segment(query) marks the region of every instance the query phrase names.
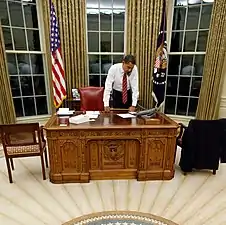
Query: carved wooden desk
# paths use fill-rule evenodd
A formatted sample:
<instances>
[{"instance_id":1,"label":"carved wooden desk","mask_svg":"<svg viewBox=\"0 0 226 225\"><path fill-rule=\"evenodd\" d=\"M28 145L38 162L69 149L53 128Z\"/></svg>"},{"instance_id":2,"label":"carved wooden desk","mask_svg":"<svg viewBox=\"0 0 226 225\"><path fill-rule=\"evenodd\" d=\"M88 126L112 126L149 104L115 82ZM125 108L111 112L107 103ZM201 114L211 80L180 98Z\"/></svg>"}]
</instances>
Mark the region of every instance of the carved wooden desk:
<instances>
[{"instance_id":1,"label":"carved wooden desk","mask_svg":"<svg viewBox=\"0 0 226 225\"><path fill-rule=\"evenodd\" d=\"M174 167L176 139L177 124L169 118L160 113L156 114L158 124L152 125L145 125L143 118L122 119L114 112L106 114L103 112L95 122L89 122L78 125L69 124L66 119L67 126L60 126L61 119L55 115L51 117L45 126L47 137L50 162L50 181L54 183L81 182L89 182L90 179L136 179L140 181L149 180L168 180L174 178Z\"/></svg>"}]
</instances>

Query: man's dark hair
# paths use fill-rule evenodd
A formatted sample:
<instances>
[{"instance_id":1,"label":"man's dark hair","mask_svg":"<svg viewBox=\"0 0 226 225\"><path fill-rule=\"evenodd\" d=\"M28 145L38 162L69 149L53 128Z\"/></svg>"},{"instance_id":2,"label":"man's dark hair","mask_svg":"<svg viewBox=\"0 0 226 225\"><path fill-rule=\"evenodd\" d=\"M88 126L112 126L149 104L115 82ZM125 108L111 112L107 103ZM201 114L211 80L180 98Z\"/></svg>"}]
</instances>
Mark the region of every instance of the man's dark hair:
<instances>
[{"instance_id":1,"label":"man's dark hair","mask_svg":"<svg viewBox=\"0 0 226 225\"><path fill-rule=\"evenodd\" d=\"M136 64L136 60L134 56L132 55L127 55L125 56L124 56L123 60L125 63L129 63L130 62L135 65Z\"/></svg>"}]
</instances>

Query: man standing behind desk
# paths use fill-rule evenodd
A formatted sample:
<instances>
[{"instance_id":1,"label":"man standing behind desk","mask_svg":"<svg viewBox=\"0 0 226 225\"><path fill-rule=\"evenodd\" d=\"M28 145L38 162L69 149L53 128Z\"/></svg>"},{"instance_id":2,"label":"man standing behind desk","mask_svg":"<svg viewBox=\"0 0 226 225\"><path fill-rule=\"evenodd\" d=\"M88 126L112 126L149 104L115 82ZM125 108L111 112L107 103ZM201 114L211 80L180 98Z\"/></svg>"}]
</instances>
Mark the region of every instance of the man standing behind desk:
<instances>
[{"instance_id":1,"label":"man standing behind desk","mask_svg":"<svg viewBox=\"0 0 226 225\"><path fill-rule=\"evenodd\" d=\"M113 104L113 108L120 108L127 109L132 112L135 111L135 108L137 104L138 94L139 96L138 85L138 72L137 67L135 64L135 57L132 55L126 55L123 59L122 63L118 63L111 66L108 72L108 73L105 84L104 96L103 98L105 110L107 112L111 111L110 110L109 104L110 94L112 90Z\"/></svg>"}]
</instances>

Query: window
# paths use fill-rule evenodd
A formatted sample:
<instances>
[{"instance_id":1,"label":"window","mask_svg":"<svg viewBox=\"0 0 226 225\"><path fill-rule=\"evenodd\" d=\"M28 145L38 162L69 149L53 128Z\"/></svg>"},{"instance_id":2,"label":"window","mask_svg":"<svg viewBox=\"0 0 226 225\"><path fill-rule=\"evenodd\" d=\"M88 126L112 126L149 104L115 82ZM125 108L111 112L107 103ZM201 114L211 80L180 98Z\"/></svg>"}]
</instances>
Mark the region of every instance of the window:
<instances>
[{"instance_id":1,"label":"window","mask_svg":"<svg viewBox=\"0 0 226 225\"><path fill-rule=\"evenodd\" d=\"M165 113L172 114L190 116L195 116L201 86L204 62L207 41L210 21L213 3L214 0L174 0L174 4L172 26L171 39L169 47L169 63L167 79L166 97L165 108Z\"/></svg>"},{"instance_id":2,"label":"window","mask_svg":"<svg viewBox=\"0 0 226 225\"><path fill-rule=\"evenodd\" d=\"M124 34L125 12L125 0L87 0L87 18L88 48L89 70L89 82L90 86L104 86L107 73L111 65L122 61L124 49Z\"/></svg>"},{"instance_id":3,"label":"window","mask_svg":"<svg viewBox=\"0 0 226 225\"><path fill-rule=\"evenodd\" d=\"M46 77L44 72L42 47L40 43L40 32L39 28L40 26L38 20L36 0L0 0L0 15L4 38L10 82L16 114L17 117L34 116L48 114L46 84Z\"/></svg>"}]
</instances>

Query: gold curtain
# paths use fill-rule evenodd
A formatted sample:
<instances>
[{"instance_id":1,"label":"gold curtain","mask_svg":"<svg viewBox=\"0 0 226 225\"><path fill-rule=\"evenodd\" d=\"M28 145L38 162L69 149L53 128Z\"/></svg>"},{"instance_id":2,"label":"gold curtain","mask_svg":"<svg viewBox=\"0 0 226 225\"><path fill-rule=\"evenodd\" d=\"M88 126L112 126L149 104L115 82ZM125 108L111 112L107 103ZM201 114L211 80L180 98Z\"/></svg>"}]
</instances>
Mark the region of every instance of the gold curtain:
<instances>
[{"instance_id":1,"label":"gold curtain","mask_svg":"<svg viewBox=\"0 0 226 225\"><path fill-rule=\"evenodd\" d=\"M0 26L0 88L0 124L5 124L14 123L16 122L16 118L14 106L12 96L9 78L7 65L6 61L6 57L5 50L3 34L1 26L1 23Z\"/></svg>"},{"instance_id":2,"label":"gold curtain","mask_svg":"<svg viewBox=\"0 0 226 225\"><path fill-rule=\"evenodd\" d=\"M222 89L223 78L226 74L222 72L224 60L226 47L226 5L225 0L215 0L213 8L209 34L206 53L204 67L202 85L201 87L199 101L196 114L196 119L214 119L218 118L221 91Z\"/></svg>"},{"instance_id":3,"label":"gold curtain","mask_svg":"<svg viewBox=\"0 0 226 225\"><path fill-rule=\"evenodd\" d=\"M136 63L138 68L139 76L139 93L140 91L139 99L140 99L139 103L146 108L152 107L152 79L154 63L154 59L157 43L157 39L160 27L163 3L163 0L127 0L126 15L127 22L126 27L127 27L126 34L126 54L132 54L136 56Z\"/></svg>"},{"instance_id":4,"label":"gold curtain","mask_svg":"<svg viewBox=\"0 0 226 225\"><path fill-rule=\"evenodd\" d=\"M62 55L64 64L65 74L67 89L68 98L70 98L72 93L71 92L71 88L78 88L87 85L88 78L87 65L87 58L86 35L86 0L52 0L55 8L57 17L59 24L60 29L61 47ZM44 16L45 31L48 37L50 32L49 33L50 26L49 11L50 7L49 4L49 0L44 0L43 8ZM51 62L50 55L49 52L47 56L48 58L49 72L51 75ZM47 38L46 39L46 43L47 49L50 49L49 38Z\"/></svg>"}]
</instances>

